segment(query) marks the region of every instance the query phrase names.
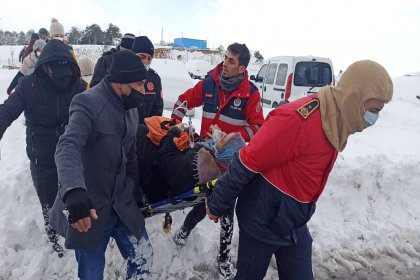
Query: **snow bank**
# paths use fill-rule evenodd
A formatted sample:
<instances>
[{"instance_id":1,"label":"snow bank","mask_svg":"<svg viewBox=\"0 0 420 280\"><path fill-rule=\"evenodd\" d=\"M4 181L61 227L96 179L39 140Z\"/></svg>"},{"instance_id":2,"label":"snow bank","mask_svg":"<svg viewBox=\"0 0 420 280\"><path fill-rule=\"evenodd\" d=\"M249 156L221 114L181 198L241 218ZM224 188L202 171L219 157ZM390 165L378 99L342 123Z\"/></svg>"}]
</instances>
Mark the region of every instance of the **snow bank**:
<instances>
[{"instance_id":1,"label":"snow bank","mask_svg":"<svg viewBox=\"0 0 420 280\"><path fill-rule=\"evenodd\" d=\"M152 70L153 69L158 73L161 78L162 83L164 104L165 108L172 108L179 96L179 95L183 93L188 89L194 86L194 84L186 69L184 64L179 61L167 59L153 59L151 66Z\"/></svg>"},{"instance_id":2,"label":"snow bank","mask_svg":"<svg viewBox=\"0 0 420 280\"><path fill-rule=\"evenodd\" d=\"M195 59L193 60L189 60L189 61L185 63L186 68L190 74L193 78L199 78L201 79L205 77L209 71L213 69L214 67L207 61L199 59Z\"/></svg>"}]
</instances>

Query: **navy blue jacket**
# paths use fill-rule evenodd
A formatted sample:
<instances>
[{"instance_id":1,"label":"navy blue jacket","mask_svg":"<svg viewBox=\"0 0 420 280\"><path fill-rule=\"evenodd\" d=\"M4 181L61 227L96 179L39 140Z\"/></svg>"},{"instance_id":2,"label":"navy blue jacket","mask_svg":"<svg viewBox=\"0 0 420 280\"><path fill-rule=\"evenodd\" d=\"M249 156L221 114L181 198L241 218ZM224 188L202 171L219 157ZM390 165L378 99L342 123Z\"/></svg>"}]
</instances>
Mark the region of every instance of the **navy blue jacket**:
<instances>
[{"instance_id":1,"label":"navy blue jacket","mask_svg":"<svg viewBox=\"0 0 420 280\"><path fill-rule=\"evenodd\" d=\"M149 69L147 75L147 79L145 83L145 94L141 94L142 100L142 104L138 107L139 121L140 124L144 124L144 118L155 116L161 116L163 111L162 86L160 77L153 69Z\"/></svg>"},{"instance_id":2,"label":"navy blue jacket","mask_svg":"<svg viewBox=\"0 0 420 280\"><path fill-rule=\"evenodd\" d=\"M283 193L269 183L261 174L252 172L242 164L237 153L236 153L226 173L219 178L215 189L208 200L208 206L212 214L221 217L234 205L237 196L236 212L240 229L257 240L271 245L284 246L288 246L297 243L298 239L307 229L306 225L315 210L315 203L304 204L297 201Z\"/></svg>"}]
</instances>

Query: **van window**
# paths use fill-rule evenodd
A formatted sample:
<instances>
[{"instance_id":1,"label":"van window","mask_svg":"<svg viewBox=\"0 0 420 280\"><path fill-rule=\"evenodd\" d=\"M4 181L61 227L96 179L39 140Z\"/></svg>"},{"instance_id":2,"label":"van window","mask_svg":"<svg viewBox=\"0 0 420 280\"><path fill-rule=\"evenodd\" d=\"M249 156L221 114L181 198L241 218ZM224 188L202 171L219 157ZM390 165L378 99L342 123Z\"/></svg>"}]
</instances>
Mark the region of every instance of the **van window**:
<instances>
[{"instance_id":1,"label":"van window","mask_svg":"<svg viewBox=\"0 0 420 280\"><path fill-rule=\"evenodd\" d=\"M288 67L288 65L283 63L279 65L276 78L275 84L279 86L284 86L286 78Z\"/></svg>"},{"instance_id":2,"label":"van window","mask_svg":"<svg viewBox=\"0 0 420 280\"><path fill-rule=\"evenodd\" d=\"M332 72L331 67L328 63L313 61L309 61L305 62L298 62L296 65L294 79L294 86L303 86L310 87L314 86L321 87L332 83Z\"/></svg>"},{"instance_id":3,"label":"van window","mask_svg":"<svg viewBox=\"0 0 420 280\"><path fill-rule=\"evenodd\" d=\"M259 80L261 79L262 82L263 80L264 79L267 68L267 64L264 64L259 71L256 77L258 81Z\"/></svg>"},{"instance_id":4,"label":"van window","mask_svg":"<svg viewBox=\"0 0 420 280\"><path fill-rule=\"evenodd\" d=\"M270 85L274 83L275 74L277 69L277 63L273 63L269 64L266 76L265 84L269 84Z\"/></svg>"}]
</instances>

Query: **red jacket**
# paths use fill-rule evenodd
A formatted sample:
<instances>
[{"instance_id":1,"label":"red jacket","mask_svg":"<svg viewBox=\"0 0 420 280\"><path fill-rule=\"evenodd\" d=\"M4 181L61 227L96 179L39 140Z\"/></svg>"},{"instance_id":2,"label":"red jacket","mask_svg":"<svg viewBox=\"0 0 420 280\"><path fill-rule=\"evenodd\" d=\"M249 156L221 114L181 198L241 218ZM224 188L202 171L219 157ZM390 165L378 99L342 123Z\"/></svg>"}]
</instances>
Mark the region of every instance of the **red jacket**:
<instances>
[{"instance_id":1,"label":"red jacket","mask_svg":"<svg viewBox=\"0 0 420 280\"><path fill-rule=\"evenodd\" d=\"M188 109L191 109L203 105L203 112L200 135L205 137L210 130L210 125L217 124L225 133L235 132L239 132L248 143L261 126L264 120L263 114L260 102L260 94L255 86L249 81L247 72L245 72L245 76L239 87L235 90L226 98L226 94L220 86L219 76L222 71L222 62L209 73L205 80L199 82L195 86L179 96L178 100L174 106L172 117L181 121L187 112L179 106L186 100Z\"/></svg>"},{"instance_id":2,"label":"red jacket","mask_svg":"<svg viewBox=\"0 0 420 280\"><path fill-rule=\"evenodd\" d=\"M240 151L240 160L247 168L256 173L260 173L268 182L284 193L303 203L316 202L323 190L338 153L325 136L322 126L320 110L316 108L306 119L297 110L317 96L313 95L282 106L270 112L260 132L248 145Z\"/></svg>"}]
</instances>

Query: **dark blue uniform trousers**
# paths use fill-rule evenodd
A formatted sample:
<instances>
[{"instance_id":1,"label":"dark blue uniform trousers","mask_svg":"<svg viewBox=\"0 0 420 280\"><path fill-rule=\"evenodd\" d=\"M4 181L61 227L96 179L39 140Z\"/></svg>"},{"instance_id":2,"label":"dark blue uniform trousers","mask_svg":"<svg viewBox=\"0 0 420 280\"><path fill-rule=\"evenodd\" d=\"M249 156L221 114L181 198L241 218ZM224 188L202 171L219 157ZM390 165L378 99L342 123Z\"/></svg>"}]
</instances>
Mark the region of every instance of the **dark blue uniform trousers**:
<instances>
[{"instance_id":1,"label":"dark blue uniform trousers","mask_svg":"<svg viewBox=\"0 0 420 280\"><path fill-rule=\"evenodd\" d=\"M270 263L272 255L275 255L278 271L278 275L281 280L285 279L308 280L313 279L311 253L312 255L312 238L308 230L300 236L297 244L290 246L286 246L270 245L257 240L240 230L239 241L237 268L236 280L254 280L263 279Z\"/></svg>"}]
</instances>

